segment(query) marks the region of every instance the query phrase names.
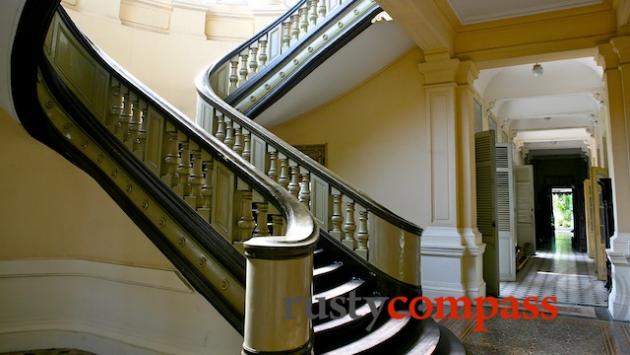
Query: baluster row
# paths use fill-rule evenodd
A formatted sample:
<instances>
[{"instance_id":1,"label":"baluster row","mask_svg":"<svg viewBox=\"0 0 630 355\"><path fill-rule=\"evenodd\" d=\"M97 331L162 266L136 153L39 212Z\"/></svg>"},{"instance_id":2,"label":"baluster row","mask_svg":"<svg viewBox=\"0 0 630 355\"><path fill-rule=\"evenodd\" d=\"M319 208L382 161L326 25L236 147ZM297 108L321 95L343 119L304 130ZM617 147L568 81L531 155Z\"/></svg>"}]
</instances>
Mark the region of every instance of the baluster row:
<instances>
[{"instance_id":1,"label":"baluster row","mask_svg":"<svg viewBox=\"0 0 630 355\"><path fill-rule=\"evenodd\" d=\"M268 177L275 181L312 211L323 227L328 227L330 234L342 242L345 246L354 251L363 258L368 259L369 251L368 210L363 206L356 207L356 203L342 194L327 187L323 194L319 191L313 191L316 187L311 180L311 172L275 149L271 144L265 143L263 164L255 164L254 153L251 143L254 140L262 140L244 129L235 121L227 117L221 111L213 110L210 118L213 135L221 142L248 161L255 165L265 173ZM330 206L324 210L332 212L328 215L318 216L321 212L319 210L315 211L315 207L320 205ZM265 208L259 209L257 205L254 210L254 214L266 215ZM266 217L262 218L269 223L270 219ZM254 235L258 235L258 231L254 231Z\"/></svg>"},{"instance_id":2,"label":"baluster row","mask_svg":"<svg viewBox=\"0 0 630 355\"><path fill-rule=\"evenodd\" d=\"M308 0L284 21L264 34L256 41L229 60L229 68L227 74L228 94L232 93L246 82L255 74L267 66L270 61L290 48L294 46L320 23L325 19L331 6L336 6L342 3L342 0Z\"/></svg>"},{"instance_id":3,"label":"baluster row","mask_svg":"<svg viewBox=\"0 0 630 355\"><path fill-rule=\"evenodd\" d=\"M164 119L136 94L113 78L109 93L109 108L104 122L105 127L139 159L155 172L167 186L227 239L238 246L254 236L283 235L284 231L285 219L277 209L266 201L247 184L240 180L226 167L214 159L212 154ZM221 115L217 115L215 136L227 146L248 161L251 157L251 138L250 133L231 120Z\"/></svg>"},{"instance_id":4,"label":"baluster row","mask_svg":"<svg viewBox=\"0 0 630 355\"><path fill-rule=\"evenodd\" d=\"M368 209L362 208L359 212L359 222L357 227L355 219L355 202L351 200L344 201L342 194L335 192L331 195L332 205L332 211L330 219L331 223L330 230L330 234L339 240L348 248L355 251L359 255L365 259L369 259L368 246L369 241L368 222Z\"/></svg>"}]
</instances>

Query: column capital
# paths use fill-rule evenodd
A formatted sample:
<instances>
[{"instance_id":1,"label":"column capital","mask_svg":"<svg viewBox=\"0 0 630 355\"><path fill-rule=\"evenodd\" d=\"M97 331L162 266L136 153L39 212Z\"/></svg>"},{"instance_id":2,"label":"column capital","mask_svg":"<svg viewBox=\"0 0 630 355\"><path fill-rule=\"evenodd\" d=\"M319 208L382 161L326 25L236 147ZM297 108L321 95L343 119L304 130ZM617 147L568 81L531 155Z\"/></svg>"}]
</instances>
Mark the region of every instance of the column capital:
<instances>
[{"instance_id":1,"label":"column capital","mask_svg":"<svg viewBox=\"0 0 630 355\"><path fill-rule=\"evenodd\" d=\"M454 83L460 85L471 85L477 79L479 72L474 62L468 60L462 61L457 58L450 58L448 52L440 52L427 55L425 55L425 61L418 64L418 69L424 77L424 81L425 85Z\"/></svg>"},{"instance_id":2,"label":"column capital","mask_svg":"<svg viewBox=\"0 0 630 355\"><path fill-rule=\"evenodd\" d=\"M599 65L605 70L614 69L618 67L619 63L619 58L617 54L614 50L612 43L606 43L598 46L597 49L596 61L598 65Z\"/></svg>"},{"instance_id":3,"label":"column capital","mask_svg":"<svg viewBox=\"0 0 630 355\"><path fill-rule=\"evenodd\" d=\"M612 46L614 51L618 56L619 64L626 64L630 63L630 36L622 36L618 37L612 38L610 42Z\"/></svg>"}]
</instances>

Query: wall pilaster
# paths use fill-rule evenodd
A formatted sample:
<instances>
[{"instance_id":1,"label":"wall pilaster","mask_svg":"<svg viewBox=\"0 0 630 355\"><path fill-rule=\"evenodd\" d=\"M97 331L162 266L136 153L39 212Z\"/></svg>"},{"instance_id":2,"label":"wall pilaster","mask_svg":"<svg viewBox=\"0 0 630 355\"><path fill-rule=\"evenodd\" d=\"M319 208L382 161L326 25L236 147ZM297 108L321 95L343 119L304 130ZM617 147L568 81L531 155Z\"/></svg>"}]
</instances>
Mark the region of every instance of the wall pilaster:
<instances>
[{"instance_id":1,"label":"wall pilaster","mask_svg":"<svg viewBox=\"0 0 630 355\"><path fill-rule=\"evenodd\" d=\"M606 251L612 264L613 288L609 298L609 311L615 319L624 320L630 320L630 37L618 37L611 40L609 44L599 46L599 53L598 62L604 69L604 82L607 94L609 111L608 120L608 143L609 147L608 168L613 184L613 191L615 219L615 234L611 241L611 248Z\"/></svg>"},{"instance_id":2,"label":"wall pilaster","mask_svg":"<svg viewBox=\"0 0 630 355\"><path fill-rule=\"evenodd\" d=\"M427 143L430 154L430 178L426 188L426 194L429 198L430 223L424 230L421 249L422 278L423 292L430 297L449 295L459 295L478 296L485 295L485 284L482 277L482 258L484 247L476 223L476 201L474 139L474 117L472 84L478 74L474 63L449 57L447 52L428 55L425 62L419 64L419 69L423 76L428 127L430 139Z\"/></svg>"}]
</instances>

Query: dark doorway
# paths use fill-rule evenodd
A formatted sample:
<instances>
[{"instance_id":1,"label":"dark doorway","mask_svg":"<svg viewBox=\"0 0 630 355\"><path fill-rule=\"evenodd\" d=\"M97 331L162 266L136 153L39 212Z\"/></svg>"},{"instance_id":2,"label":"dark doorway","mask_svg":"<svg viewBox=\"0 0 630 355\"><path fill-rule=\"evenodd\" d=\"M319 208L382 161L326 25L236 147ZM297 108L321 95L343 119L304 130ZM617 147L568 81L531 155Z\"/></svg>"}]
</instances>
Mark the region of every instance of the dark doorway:
<instances>
[{"instance_id":1,"label":"dark doorway","mask_svg":"<svg viewBox=\"0 0 630 355\"><path fill-rule=\"evenodd\" d=\"M551 156L545 156L529 160L534 167L534 186L536 206L535 205L537 249L549 250L553 245L556 235L553 220L553 189L561 187L571 189L574 216L573 235L571 242L573 250L583 252L587 251L584 194L584 181L588 176L588 161L583 157Z\"/></svg>"}]
</instances>

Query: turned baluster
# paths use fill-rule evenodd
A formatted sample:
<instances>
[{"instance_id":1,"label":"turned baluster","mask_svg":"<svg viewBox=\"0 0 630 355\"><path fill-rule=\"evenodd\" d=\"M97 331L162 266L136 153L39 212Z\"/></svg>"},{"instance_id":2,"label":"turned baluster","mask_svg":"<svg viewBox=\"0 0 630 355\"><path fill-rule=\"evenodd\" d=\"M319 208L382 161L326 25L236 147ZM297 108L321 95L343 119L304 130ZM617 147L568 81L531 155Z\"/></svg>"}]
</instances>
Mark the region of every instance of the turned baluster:
<instances>
[{"instance_id":1,"label":"turned baluster","mask_svg":"<svg viewBox=\"0 0 630 355\"><path fill-rule=\"evenodd\" d=\"M278 178L278 183L283 187L288 190L289 178L288 162L287 158L282 157L279 159L280 163L280 172Z\"/></svg>"},{"instance_id":2,"label":"turned baluster","mask_svg":"<svg viewBox=\"0 0 630 355\"><path fill-rule=\"evenodd\" d=\"M243 142L244 140L242 156L246 161L251 161L251 137L249 132L245 131L243 133Z\"/></svg>"},{"instance_id":3,"label":"turned baluster","mask_svg":"<svg viewBox=\"0 0 630 355\"><path fill-rule=\"evenodd\" d=\"M274 151L270 151L272 152L269 152L269 169L267 173L267 174L272 180L276 181L278 177L277 172L277 163L278 153Z\"/></svg>"},{"instance_id":4,"label":"turned baluster","mask_svg":"<svg viewBox=\"0 0 630 355\"><path fill-rule=\"evenodd\" d=\"M354 234L356 227L354 217L355 207L353 201L345 202L345 213L344 222L342 228L343 232L343 236L342 243L347 247L352 250L356 250L356 241L354 238Z\"/></svg>"},{"instance_id":5,"label":"turned baluster","mask_svg":"<svg viewBox=\"0 0 630 355\"><path fill-rule=\"evenodd\" d=\"M356 236L357 244L357 248L355 252L364 259L368 260L369 251L368 246L369 235L368 232L368 211L364 210L359 212L359 223Z\"/></svg>"},{"instance_id":6,"label":"turned baluster","mask_svg":"<svg viewBox=\"0 0 630 355\"><path fill-rule=\"evenodd\" d=\"M287 20L282 23L281 31L281 52L283 52L290 47L292 31L292 20Z\"/></svg>"},{"instance_id":7,"label":"turned baluster","mask_svg":"<svg viewBox=\"0 0 630 355\"><path fill-rule=\"evenodd\" d=\"M133 112L138 112L138 127L136 137L133 144L132 148L136 156L139 159L144 161L145 158L146 144L148 134L147 127L147 105L143 102L139 102L138 109Z\"/></svg>"},{"instance_id":8,"label":"turned baluster","mask_svg":"<svg viewBox=\"0 0 630 355\"><path fill-rule=\"evenodd\" d=\"M179 158L178 156L177 131L170 131L166 130L165 146L164 169L164 173L163 178L167 185L172 188L177 185L177 174L176 172Z\"/></svg>"},{"instance_id":9,"label":"turned baluster","mask_svg":"<svg viewBox=\"0 0 630 355\"><path fill-rule=\"evenodd\" d=\"M280 236L284 235L284 218L280 215L273 215L272 218L272 231L274 236Z\"/></svg>"},{"instance_id":10,"label":"turned baluster","mask_svg":"<svg viewBox=\"0 0 630 355\"><path fill-rule=\"evenodd\" d=\"M256 227L253 234L255 237L268 236L270 233L267 223L268 207L267 203L257 203L257 222Z\"/></svg>"},{"instance_id":11,"label":"turned baluster","mask_svg":"<svg viewBox=\"0 0 630 355\"><path fill-rule=\"evenodd\" d=\"M235 140L234 137L234 133L233 124L232 120L228 119L225 119L225 133L226 131L225 136L224 143L227 147L232 148L233 145Z\"/></svg>"},{"instance_id":12,"label":"turned baluster","mask_svg":"<svg viewBox=\"0 0 630 355\"><path fill-rule=\"evenodd\" d=\"M238 87L238 83L239 79L238 74L238 67L239 63L238 56L236 56L230 60L230 65L229 86L229 90L228 88L229 93L231 93L235 91Z\"/></svg>"},{"instance_id":13,"label":"turned baluster","mask_svg":"<svg viewBox=\"0 0 630 355\"><path fill-rule=\"evenodd\" d=\"M238 241L244 242L251 238L253 230L256 226L255 220L252 211L252 191L241 191L240 195L241 201L241 216L237 223L239 230L239 234Z\"/></svg>"},{"instance_id":14,"label":"turned baluster","mask_svg":"<svg viewBox=\"0 0 630 355\"><path fill-rule=\"evenodd\" d=\"M331 218L332 230L330 231L330 235L340 240L342 239L342 232L341 227L343 220L341 207L342 201L342 196L339 194L334 194L332 197L332 214Z\"/></svg>"},{"instance_id":15,"label":"turned baluster","mask_svg":"<svg viewBox=\"0 0 630 355\"><path fill-rule=\"evenodd\" d=\"M131 103L133 107L131 115L128 122L128 128L124 137L124 141L129 148L133 151L133 148L138 135L139 126L141 119L141 111L139 108L139 98L135 95L131 95Z\"/></svg>"},{"instance_id":16,"label":"turned baluster","mask_svg":"<svg viewBox=\"0 0 630 355\"><path fill-rule=\"evenodd\" d=\"M249 53L247 48L240 53L240 58L241 60L239 72L240 77L239 86L246 82L248 77L249 72L248 69L248 63Z\"/></svg>"},{"instance_id":17,"label":"turned baluster","mask_svg":"<svg viewBox=\"0 0 630 355\"><path fill-rule=\"evenodd\" d=\"M225 131L226 130L224 117L223 113L216 111L215 110L216 114L217 128L216 127L215 137L220 141L224 143L225 137L226 136Z\"/></svg>"},{"instance_id":18,"label":"turned baluster","mask_svg":"<svg viewBox=\"0 0 630 355\"><path fill-rule=\"evenodd\" d=\"M122 113L124 104L124 98L121 94L121 88L119 84L113 80L110 92L110 107L109 114L105 123L105 124L111 132L114 132L118 119Z\"/></svg>"},{"instance_id":19,"label":"turned baluster","mask_svg":"<svg viewBox=\"0 0 630 355\"><path fill-rule=\"evenodd\" d=\"M190 186L188 182L189 181L190 171L191 166L190 163L190 149L189 145L188 138L182 134L178 137L180 149L179 153L178 166L176 171L178 176L178 183L175 188L175 192L180 196L184 197L190 193Z\"/></svg>"},{"instance_id":20,"label":"turned baluster","mask_svg":"<svg viewBox=\"0 0 630 355\"><path fill-rule=\"evenodd\" d=\"M240 126L236 126L233 130L234 130L234 143L232 147L232 150L236 152L239 155L241 155L243 151L242 133L241 128Z\"/></svg>"},{"instance_id":21,"label":"turned baluster","mask_svg":"<svg viewBox=\"0 0 630 355\"><path fill-rule=\"evenodd\" d=\"M300 25L299 23L301 34L301 35L305 35L308 31L309 26L308 17L308 13L309 9L307 4L307 6L299 9Z\"/></svg>"},{"instance_id":22,"label":"turned baluster","mask_svg":"<svg viewBox=\"0 0 630 355\"><path fill-rule=\"evenodd\" d=\"M307 171L306 173L302 175L302 178L300 184L300 190L298 196L298 200L302 203L308 208L310 207L311 194L310 189L310 175Z\"/></svg>"},{"instance_id":23,"label":"turned baluster","mask_svg":"<svg viewBox=\"0 0 630 355\"><path fill-rule=\"evenodd\" d=\"M206 221L210 222L211 210L212 202L212 178L213 162L212 157L205 153L203 158L203 175L204 177L200 192L201 196L201 200L199 204L198 213L203 216Z\"/></svg>"},{"instance_id":24,"label":"turned baluster","mask_svg":"<svg viewBox=\"0 0 630 355\"><path fill-rule=\"evenodd\" d=\"M258 59L259 63L259 68L264 68L266 65L268 58L267 50L267 46L268 40L267 35L265 35L260 38L259 43L259 55Z\"/></svg>"},{"instance_id":25,"label":"turned baluster","mask_svg":"<svg viewBox=\"0 0 630 355\"><path fill-rule=\"evenodd\" d=\"M296 10L296 13L295 13L290 16L291 20L291 43L293 43L299 39L300 33L300 15Z\"/></svg>"},{"instance_id":26,"label":"turned baluster","mask_svg":"<svg viewBox=\"0 0 630 355\"><path fill-rule=\"evenodd\" d=\"M290 167L290 180L288 184L288 189L289 193L290 193L297 198L300 189L299 182L299 169L297 166L294 166Z\"/></svg>"},{"instance_id":27,"label":"turned baluster","mask_svg":"<svg viewBox=\"0 0 630 355\"><path fill-rule=\"evenodd\" d=\"M129 90L125 90L123 97L123 107L117 123L115 126L115 135L124 143L128 137L127 134L129 126L129 121L131 120L133 109Z\"/></svg>"},{"instance_id":28,"label":"turned baluster","mask_svg":"<svg viewBox=\"0 0 630 355\"><path fill-rule=\"evenodd\" d=\"M190 192L185 199L188 204L195 209L200 206L200 204L202 201L201 188L204 183L203 168L200 149L195 145L191 150L192 168L190 172L190 176L188 178L188 184L190 187Z\"/></svg>"},{"instance_id":29,"label":"turned baluster","mask_svg":"<svg viewBox=\"0 0 630 355\"><path fill-rule=\"evenodd\" d=\"M317 0L310 0L309 2L308 0L309 12L309 16L310 24L314 26L317 22L318 17L317 10Z\"/></svg>"},{"instance_id":30,"label":"turned baluster","mask_svg":"<svg viewBox=\"0 0 630 355\"><path fill-rule=\"evenodd\" d=\"M257 73L259 64L258 63L258 53L259 47L258 49L258 44L253 44L251 48L250 49L250 54L249 71L251 75Z\"/></svg>"},{"instance_id":31,"label":"turned baluster","mask_svg":"<svg viewBox=\"0 0 630 355\"><path fill-rule=\"evenodd\" d=\"M320 19L324 19L326 17L327 13L326 0L319 0L318 14Z\"/></svg>"}]
</instances>

